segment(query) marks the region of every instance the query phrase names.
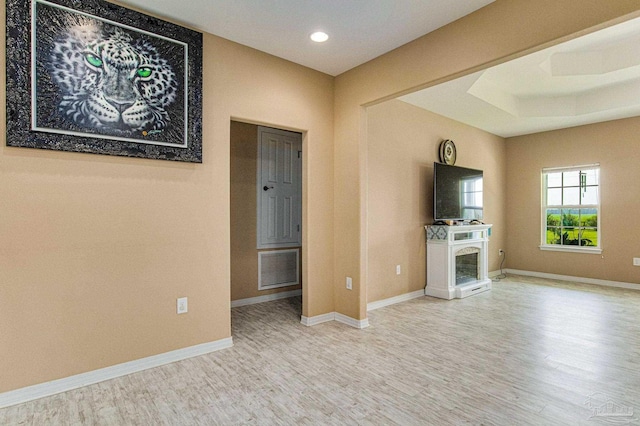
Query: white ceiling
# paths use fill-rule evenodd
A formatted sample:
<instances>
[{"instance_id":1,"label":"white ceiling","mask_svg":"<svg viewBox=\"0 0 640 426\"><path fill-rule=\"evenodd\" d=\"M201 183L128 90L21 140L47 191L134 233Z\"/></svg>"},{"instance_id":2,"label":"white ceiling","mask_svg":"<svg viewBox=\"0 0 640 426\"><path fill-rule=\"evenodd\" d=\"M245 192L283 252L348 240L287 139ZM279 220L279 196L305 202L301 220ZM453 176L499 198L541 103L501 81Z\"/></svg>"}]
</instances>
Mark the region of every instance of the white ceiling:
<instances>
[{"instance_id":1,"label":"white ceiling","mask_svg":"<svg viewBox=\"0 0 640 426\"><path fill-rule=\"evenodd\" d=\"M640 115L640 19L636 19L480 72L399 98L404 101L503 137L508 137ZM495 0L190 0L185 2L173 0L122 0L127 4L334 76L375 58L489 4ZM319 29L330 35L328 42L319 44L311 41L308 36Z\"/></svg>"},{"instance_id":2,"label":"white ceiling","mask_svg":"<svg viewBox=\"0 0 640 426\"><path fill-rule=\"evenodd\" d=\"M364 63L485 6L495 0L251 0L122 0L125 3L193 27L334 76ZM330 35L328 42L318 44L311 41L308 36L319 29Z\"/></svg>"},{"instance_id":3,"label":"white ceiling","mask_svg":"<svg viewBox=\"0 0 640 426\"><path fill-rule=\"evenodd\" d=\"M471 75L399 98L409 103L503 137L508 137L588 124L640 115L640 23L640 19L635 19Z\"/></svg>"}]
</instances>

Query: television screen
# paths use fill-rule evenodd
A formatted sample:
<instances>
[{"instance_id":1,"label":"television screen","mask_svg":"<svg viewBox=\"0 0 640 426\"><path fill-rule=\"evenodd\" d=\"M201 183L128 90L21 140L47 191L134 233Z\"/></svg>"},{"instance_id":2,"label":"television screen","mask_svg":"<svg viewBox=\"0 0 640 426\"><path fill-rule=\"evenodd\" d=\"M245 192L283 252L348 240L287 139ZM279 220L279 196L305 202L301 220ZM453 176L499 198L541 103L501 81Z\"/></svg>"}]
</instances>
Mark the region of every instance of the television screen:
<instances>
[{"instance_id":1,"label":"television screen","mask_svg":"<svg viewBox=\"0 0 640 426\"><path fill-rule=\"evenodd\" d=\"M438 163L434 163L434 220L483 220L483 171Z\"/></svg>"}]
</instances>

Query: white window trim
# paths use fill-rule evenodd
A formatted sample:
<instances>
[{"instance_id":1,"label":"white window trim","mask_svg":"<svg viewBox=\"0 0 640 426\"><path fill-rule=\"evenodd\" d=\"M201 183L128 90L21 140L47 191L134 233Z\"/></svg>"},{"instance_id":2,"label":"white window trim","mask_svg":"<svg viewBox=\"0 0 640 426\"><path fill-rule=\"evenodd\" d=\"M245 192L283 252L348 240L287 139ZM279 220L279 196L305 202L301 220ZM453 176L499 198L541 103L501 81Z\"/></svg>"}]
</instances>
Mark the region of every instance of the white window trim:
<instances>
[{"instance_id":1,"label":"white window trim","mask_svg":"<svg viewBox=\"0 0 640 426\"><path fill-rule=\"evenodd\" d=\"M466 204L466 194L482 194L483 188L478 191L475 184L471 185L474 190L467 190L468 183L477 183L477 176L473 177L469 177L461 179L459 185L459 201L461 217L465 220L472 220L480 218L483 210L482 197L480 197L480 204Z\"/></svg>"},{"instance_id":2,"label":"white window trim","mask_svg":"<svg viewBox=\"0 0 640 426\"><path fill-rule=\"evenodd\" d=\"M541 243L539 249L545 251L568 252L590 254L601 254L603 250L602 247L602 237L601 218L602 208L601 201L602 173L598 174L598 199L597 203L598 217L597 227L598 231L598 246L575 246L567 245L545 244L541 242L546 241L546 210L548 207L546 201L546 187L544 179L547 173L561 172L582 171L596 169L600 169L600 163L598 163L584 165L563 167L543 168L540 175L541 181L541 215L540 238ZM561 208L583 208L579 206L564 206Z\"/></svg>"},{"instance_id":3,"label":"white window trim","mask_svg":"<svg viewBox=\"0 0 640 426\"><path fill-rule=\"evenodd\" d=\"M603 250L601 248L589 247L575 247L568 245L540 245L539 248L544 251L570 252L578 253L595 254L601 254Z\"/></svg>"}]
</instances>

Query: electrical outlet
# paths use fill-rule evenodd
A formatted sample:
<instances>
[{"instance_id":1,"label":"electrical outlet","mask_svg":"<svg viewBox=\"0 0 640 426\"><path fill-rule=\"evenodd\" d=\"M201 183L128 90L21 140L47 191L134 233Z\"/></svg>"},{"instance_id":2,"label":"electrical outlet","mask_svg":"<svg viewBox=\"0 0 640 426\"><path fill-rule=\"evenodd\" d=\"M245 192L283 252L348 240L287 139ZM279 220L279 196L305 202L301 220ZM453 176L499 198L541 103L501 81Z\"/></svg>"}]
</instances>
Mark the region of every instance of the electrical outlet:
<instances>
[{"instance_id":1,"label":"electrical outlet","mask_svg":"<svg viewBox=\"0 0 640 426\"><path fill-rule=\"evenodd\" d=\"M504 255L504 251L503 249L499 249L498 251L499 255L500 256Z\"/></svg>"},{"instance_id":2,"label":"electrical outlet","mask_svg":"<svg viewBox=\"0 0 640 426\"><path fill-rule=\"evenodd\" d=\"M633 265L636 266L640 266L640 258L633 258Z\"/></svg>"},{"instance_id":3,"label":"electrical outlet","mask_svg":"<svg viewBox=\"0 0 640 426\"><path fill-rule=\"evenodd\" d=\"M346 277L346 289L351 290L352 290L352 278L350 277Z\"/></svg>"},{"instance_id":4,"label":"electrical outlet","mask_svg":"<svg viewBox=\"0 0 640 426\"><path fill-rule=\"evenodd\" d=\"M399 275L401 274L401 265L396 265L396 274Z\"/></svg>"},{"instance_id":5,"label":"electrical outlet","mask_svg":"<svg viewBox=\"0 0 640 426\"><path fill-rule=\"evenodd\" d=\"M188 299L187 297L177 298L177 314L181 314L189 312L188 311Z\"/></svg>"}]
</instances>

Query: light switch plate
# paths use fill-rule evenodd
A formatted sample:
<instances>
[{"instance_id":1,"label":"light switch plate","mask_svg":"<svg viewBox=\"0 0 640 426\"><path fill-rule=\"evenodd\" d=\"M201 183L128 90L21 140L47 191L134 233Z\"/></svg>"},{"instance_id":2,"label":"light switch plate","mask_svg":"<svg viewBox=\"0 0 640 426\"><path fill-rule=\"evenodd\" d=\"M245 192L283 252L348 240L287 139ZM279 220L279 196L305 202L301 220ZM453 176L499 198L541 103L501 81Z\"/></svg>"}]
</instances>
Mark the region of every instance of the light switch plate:
<instances>
[{"instance_id":1,"label":"light switch plate","mask_svg":"<svg viewBox=\"0 0 640 426\"><path fill-rule=\"evenodd\" d=\"M177 314L181 314L189 312L188 311L188 299L187 297L177 298Z\"/></svg>"}]
</instances>

